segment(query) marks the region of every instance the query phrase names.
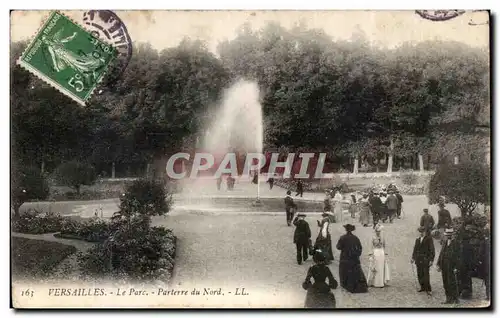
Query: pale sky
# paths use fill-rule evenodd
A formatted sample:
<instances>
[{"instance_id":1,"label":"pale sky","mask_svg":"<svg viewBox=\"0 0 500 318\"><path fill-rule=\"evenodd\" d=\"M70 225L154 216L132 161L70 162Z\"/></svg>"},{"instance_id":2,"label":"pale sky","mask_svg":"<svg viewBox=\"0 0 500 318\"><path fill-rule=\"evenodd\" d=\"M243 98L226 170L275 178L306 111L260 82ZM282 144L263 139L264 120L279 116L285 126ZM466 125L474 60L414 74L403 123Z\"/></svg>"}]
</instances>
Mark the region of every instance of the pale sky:
<instances>
[{"instance_id":1,"label":"pale sky","mask_svg":"<svg viewBox=\"0 0 500 318\"><path fill-rule=\"evenodd\" d=\"M237 28L246 22L250 22L254 30L264 26L267 21L276 21L287 28L300 21L304 21L309 28L321 28L335 39L349 39L355 31L362 30L372 43L392 48L406 41L415 42L430 40L449 40L461 42L476 47L489 48L489 30L487 25L471 26L468 22L482 23L488 20L488 14L481 12L469 12L447 21L437 22L424 19L412 11L190 11L115 11L125 24L133 42L148 42L158 50L177 45L184 36L206 40L214 54L218 41L235 38ZM32 38L50 11L12 11L11 16L11 40L15 41ZM61 11L76 21L82 23L83 11Z\"/></svg>"}]
</instances>

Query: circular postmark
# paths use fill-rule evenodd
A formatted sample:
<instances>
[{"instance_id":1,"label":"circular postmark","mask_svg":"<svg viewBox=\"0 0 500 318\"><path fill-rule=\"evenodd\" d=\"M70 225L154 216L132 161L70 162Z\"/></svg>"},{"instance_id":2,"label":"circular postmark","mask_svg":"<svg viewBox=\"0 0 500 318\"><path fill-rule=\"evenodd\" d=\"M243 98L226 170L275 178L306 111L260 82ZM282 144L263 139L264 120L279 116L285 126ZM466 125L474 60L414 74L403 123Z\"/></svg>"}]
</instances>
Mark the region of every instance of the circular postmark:
<instances>
[{"instance_id":1,"label":"circular postmark","mask_svg":"<svg viewBox=\"0 0 500 318\"><path fill-rule=\"evenodd\" d=\"M415 12L420 16L425 19L427 19L433 21L446 21L457 17L465 13L465 10L416 10Z\"/></svg>"},{"instance_id":2,"label":"circular postmark","mask_svg":"<svg viewBox=\"0 0 500 318\"><path fill-rule=\"evenodd\" d=\"M83 13L83 22L86 27L94 37L104 39L116 48L118 55L116 61L108 72L108 75L103 84L108 85L116 80L125 70L132 56L132 41L129 35L126 27L119 17L113 12L109 10L90 10Z\"/></svg>"}]
</instances>

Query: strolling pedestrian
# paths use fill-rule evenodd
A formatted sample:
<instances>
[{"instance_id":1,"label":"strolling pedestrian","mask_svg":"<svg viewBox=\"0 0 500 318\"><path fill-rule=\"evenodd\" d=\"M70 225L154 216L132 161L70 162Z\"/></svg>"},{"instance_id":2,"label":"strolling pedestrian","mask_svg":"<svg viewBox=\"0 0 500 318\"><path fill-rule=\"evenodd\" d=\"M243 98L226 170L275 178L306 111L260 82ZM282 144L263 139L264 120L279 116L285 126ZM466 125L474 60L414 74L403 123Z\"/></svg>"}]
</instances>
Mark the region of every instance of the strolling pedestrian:
<instances>
[{"instance_id":1,"label":"strolling pedestrian","mask_svg":"<svg viewBox=\"0 0 500 318\"><path fill-rule=\"evenodd\" d=\"M368 292L367 280L362 270L360 262L360 257L362 253L362 246L359 238L351 233L355 230L355 226L347 223L344 227L346 231L346 234L342 235L338 241L336 248L341 251L339 265L339 277L341 286L351 293L364 293Z\"/></svg>"},{"instance_id":2,"label":"strolling pedestrian","mask_svg":"<svg viewBox=\"0 0 500 318\"><path fill-rule=\"evenodd\" d=\"M458 243L455 239L453 229L445 229L446 242L443 245L437 263L437 269L442 275L443 285L446 296L446 301L442 304L459 304L459 299L458 282L457 275L460 264L460 247Z\"/></svg>"},{"instance_id":3,"label":"strolling pedestrian","mask_svg":"<svg viewBox=\"0 0 500 318\"><path fill-rule=\"evenodd\" d=\"M309 268L305 280L302 284L302 286L307 292L305 302L305 308L336 308L336 302L335 297L331 291L331 289L335 289L338 287L338 283L331 272L327 265L327 258L322 250L316 250L313 254L313 260L315 264ZM311 278L314 279L314 283L311 283Z\"/></svg>"},{"instance_id":4,"label":"strolling pedestrian","mask_svg":"<svg viewBox=\"0 0 500 318\"><path fill-rule=\"evenodd\" d=\"M370 208L370 204L368 201L368 194L363 194L363 197L360 199L359 204L359 222L364 226L362 227L367 227L368 225L373 223L373 219L372 214Z\"/></svg>"},{"instance_id":5,"label":"strolling pedestrian","mask_svg":"<svg viewBox=\"0 0 500 318\"><path fill-rule=\"evenodd\" d=\"M386 244L385 240L382 236L382 231L383 227L379 222L374 230L375 234L372 240L372 252L370 255L370 262L368 276L367 280L368 286L382 288L388 285L388 283L390 280L390 273L389 264L386 251Z\"/></svg>"},{"instance_id":6,"label":"strolling pedestrian","mask_svg":"<svg viewBox=\"0 0 500 318\"><path fill-rule=\"evenodd\" d=\"M372 213L373 217L373 226L374 228L378 222L379 224L381 217L381 209L382 203L379 197L378 196L378 192L371 192L370 195L369 199L370 209Z\"/></svg>"},{"instance_id":7,"label":"strolling pedestrian","mask_svg":"<svg viewBox=\"0 0 500 318\"><path fill-rule=\"evenodd\" d=\"M318 224L319 230L314 246L314 249L318 249L322 250L325 255L328 262L332 262L334 258L333 256L332 245L331 234L330 236L329 226L332 222L332 218L333 214L330 212L325 212L321 215L323 217L321 221L317 220Z\"/></svg>"},{"instance_id":8,"label":"strolling pedestrian","mask_svg":"<svg viewBox=\"0 0 500 318\"><path fill-rule=\"evenodd\" d=\"M297 183L296 193L297 191L296 196L298 196L303 197L303 184L301 180L299 179Z\"/></svg>"},{"instance_id":9,"label":"strolling pedestrian","mask_svg":"<svg viewBox=\"0 0 500 318\"><path fill-rule=\"evenodd\" d=\"M435 257L435 250L433 240L424 227L419 227L418 230L420 233L420 237L415 240L412 256L411 263L416 265L418 281L420 285L418 292L425 292L431 294L432 290L430 282L430 275L429 273Z\"/></svg>"},{"instance_id":10,"label":"strolling pedestrian","mask_svg":"<svg viewBox=\"0 0 500 318\"><path fill-rule=\"evenodd\" d=\"M404 200L399 190L395 189L395 194L398 200L397 214L397 218L400 219L401 217L402 208L402 204L404 201Z\"/></svg>"},{"instance_id":11,"label":"strolling pedestrian","mask_svg":"<svg viewBox=\"0 0 500 318\"><path fill-rule=\"evenodd\" d=\"M484 234L484 238L481 242L480 250L479 255L480 255L479 268L480 277L482 277L485 286L486 292L486 300L490 300L491 285L490 270L491 259L490 254L490 232L488 228L486 228Z\"/></svg>"},{"instance_id":12,"label":"strolling pedestrian","mask_svg":"<svg viewBox=\"0 0 500 318\"><path fill-rule=\"evenodd\" d=\"M429 210L426 208L423 209L423 214L421 217L420 222L420 226L425 228L429 235L430 233L433 228L435 224L434 218L429 214Z\"/></svg>"},{"instance_id":13,"label":"strolling pedestrian","mask_svg":"<svg viewBox=\"0 0 500 318\"><path fill-rule=\"evenodd\" d=\"M393 223L393 219L397 216L398 203L398 199L397 198L394 194L394 192L390 191L386 201L387 211L390 223Z\"/></svg>"},{"instance_id":14,"label":"strolling pedestrian","mask_svg":"<svg viewBox=\"0 0 500 318\"><path fill-rule=\"evenodd\" d=\"M300 265L308 259L309 249L309 241L311 237L311 233L310 228L308 223L305 219L306 215L302 213L298 213L292 224L295 226L294 237L294 243L296 246L296 255L297 263Z\"/></svg>"},{"instance_id":15,"label":"strolling pedestrian","mask_svg":"<svg viewBox=\"0 0 500 318\"><path fill-rule=\"evenodd\" d=\"M272 190L272 189L274 185L274 178L271 176L267 181L268 184L269 182L269 186L271 190Z\"/></svg>"},{"instance_id":16,"label":"strolling pedestrian","mask_svg":"<svg viewBox=\"0 0 500 318\"><path fill-rule=\"evenodd\" d=\"M381 191L383 192L380 192L380 203L381 201L380 210L380 217L383 223L385 223L388 219L388 211L386 202L387 200L387 194L385 191Z\"/></svg>"},{"instance_id":17,"label":"strolling pedestrian","mask_svg":"<svg viewBox=\"0 0 500 318\"><path fill-rule=\"evenodd\" d=\"M437 228L439 232L440 241L441 245L442 245L445 240L444 234L445 230L446 229L451 227L452 221L451 215L449 211L445 208L445 203L443 202L439 202L438 219Z\"/></svg>"},{"instance_id":18,"label":"strolling pedestrian","mask_svg":"<svg viewBox=\"0 0 500 318\"><path fill-rule=\"evenodd\" d=\"M286 196L284 200L285 204L286 217L286 221L288 226L292 226L291 225L293 219L293 215L296 208L297 207L292 197L291 196L291 192L289 189L286 194Z\"/></svg>"}]
</instances>

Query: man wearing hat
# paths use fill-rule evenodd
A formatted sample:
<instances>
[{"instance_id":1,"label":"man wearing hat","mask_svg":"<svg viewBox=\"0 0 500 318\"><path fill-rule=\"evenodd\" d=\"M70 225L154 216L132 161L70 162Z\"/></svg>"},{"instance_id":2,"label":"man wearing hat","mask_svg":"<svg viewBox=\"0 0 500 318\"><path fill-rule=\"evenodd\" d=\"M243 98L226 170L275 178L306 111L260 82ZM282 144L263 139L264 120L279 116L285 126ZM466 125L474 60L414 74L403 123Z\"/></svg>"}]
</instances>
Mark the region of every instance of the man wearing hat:
<instances>
[{"instance_id":1,"label":"man wearing hat","mask_svg":"<svg viewBox=\"0 0 500 318\"><path fill-rule=\"evenodd\" d=\"M386 200L387 212L388 212L389 220L392 224L394 218L397 216L398 200L393 191L392 190L388 192L389 194Z\"/></svg>"},{"instance_id":2,"label":"man wearing hat","mask_svg":"<svg viewBox=\"0 0 500 318\"><path fill-rule=\"evenodd\" d=\"M435 250L433 240L428 234L425 227L419 227L418 230L420 233L420 237L416 239L415 244L413 250L411 262L416 264L418 280L420 285L420 288L418 292L426 292L430 295L432 291L430 281L429 271L432 264L434 260L435 254Z\"/></svg>"},{"instance_id":3,"label":"man wearing hat","mask_svg":"<svg viewBox=\"0 0 500 318\"><path fill-rule=\"evenodd\" d=\"M293 215L297 206L294 202L293 198L291 196L291 192L289 189L286 194L288 194L287 195L284 200L285 204L286 216L287 225L290 227L293 219Z\"/></svg>"},{"instance_id":4,"label":"man wearing hat","mask_svg":"<svg viewBox=\"0 0 500 318\"><path fill-rule=\"evenodd\" d=\"M297 257L297 263L301 266L302 262L307 260L308 256L309 241L311 237L311 233L310 228L308 223L305 219L306 215L302 213L298 213L292 224L295 226L294 237L294 244L296 245Z\"/></svg>"},{"instance_id":5,"label":"man wearing hat","mask_svg":"<svg viewBox=\"0 0 500 318\"><path fill-rule=\"evenodd\" d=\"M490 241L490 231L488 225L484 230L484 238L481 242L479 256L480 254L479 268L480 276L483 279L486 290L486 300L490 300L490 287L491 283L490 278L490 267L491 263L490 248L491 248Z\"/></svg>"},{"instance_id":6,"label":"man wearing hat","mask_svg":"<svg viewBox=\"0 0 500 318\"><path fill-rule=\"evenodd\" d=\"M368 200L372 214L373 218L373 226L375 229L375 225L380 221L381 215L382 203L379 197L378 196L378 192L373 191L375 192L370 192L370 195Z\"/></svg>"},{"instance_id":7,"label":"man wearing hat","mask_svg":"<svg viewBox=\"0 0 500 318\"><path fill-rule=\"evenodd\" d=\"M432 215L429 214L429 210L426 208L423 209L423 214L421 217L420 222L420 226L425 228L425 229L429 234L435 224L435 222L432 216Z\"/></svg>"},{"instance_id":8,"label":"man wearing hat","mask_svg":"<svg viewBox=\"0 0 500 318\"><path fill-rule=\"evenodd\" d=\"M446 241L443 245L437 263L437 270L441 272L446 296L446 300L443 304L459 304L458 296L459 298L457 275L458 270L460 266L460 247L458 243L454 238L454 233L453 229L446 229L445 232Z\"/></svg>"},{"instance_id":9,"label":"man wearing hat","mask_svg":"<svg viewBox=\"0 0 500 318\"><path fill-rule=\"evenodd\" d=\"M450 212L446 209L445 208L445 203L441 201L438 205L439 206L438 217L437 229L439 230L441 237L441 245L444 241L444 235L445 229L451 227L452 223L452 220Z\"/></svg>"},{"instance_id":10,"label":"man wearing hat","mask_svg":"<svg viewBox=\"0 0 500 318\"><path fill-rule=\"evenodd\" d=\"M399 189L398 191L396 187L395 192L395 196L396 196L398 200L397 213L397 218L399 219L401 218L402 204L404 200L403 199L402 194L401 196Z\"/></svg>"}]
</instances>

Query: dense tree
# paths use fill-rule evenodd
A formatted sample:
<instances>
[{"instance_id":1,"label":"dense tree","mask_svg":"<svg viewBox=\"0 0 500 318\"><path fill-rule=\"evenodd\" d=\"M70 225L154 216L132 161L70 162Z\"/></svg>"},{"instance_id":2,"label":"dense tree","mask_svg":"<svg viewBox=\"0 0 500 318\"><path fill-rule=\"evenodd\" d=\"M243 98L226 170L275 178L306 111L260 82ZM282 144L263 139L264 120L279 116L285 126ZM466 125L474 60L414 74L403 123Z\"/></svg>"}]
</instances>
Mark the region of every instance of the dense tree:
<instances>
[{"instance_id":1,"label":"dense tree","mask_svg":"<svg viewBox=\"0 0 500 318\"><path fill-rule=\"evenodd\" d=\"M14 64L27 43L14 43L11 50L11 74L12 146L14 159L44 168L46 164L53 168L62 162L74 159L90 161L100 170L107 170L113 164L144 166L173 152L194 146L196 138L207 123L212 121L224 90L234 81L241 78L257 81L260 87L264 119L266 148L285 148L292 152L306 145L309 150L327 152L335 155L336 165L349 168L362 162L379 169L381 160L385 161L390 172L394 163L415 162L423 169L424 159L430 157L435 164L471 151L473 159L483 158L489 135L489 62L487 53L460 43L436 41L402 45L393 49L380 48L370 44L363 32L355 32L349 41L335 41L322 30L309 28L300 22L289 30L276 23L271 23L258 30L253 30L249 24L242 25L234 39L221 42L217 49L218 57L209 51L205 43L185 38L179 45L159 52L147 44L134 43L134 54L125 72L110 85L98 88L87 107L83 108Z\"/></svg>"},{"instance_id":2,"label":"dense tree","mask_svg":"<svg viewBox=\"0 0 500 318\"><path fill-rule=\"evenodd\" d=\"M11 168L11 206L15 212L15 217L19 217L19 207L25 202L31 200L43 200L49 195L49 187L47 181L41 173L40 170L35 167L25 166L14 164Z\"/></svg>"},{"instance_id":3,"label":"dense tree","mask_svg":"<svg viewBox=\"0 0 500 318\"><path fill-rule=\"evenodd\" d=\"M53 174L54 179L61 185L64 185L73 188L77 194L80 194L80 189L82 185L92 185L96 181L97 177L94 167L86 163L77 161L76 160L63 163L57 167Z\"/></svg>"},{"instance_id":4,"label":"dense tree","mask_svg":"<svg viewBox=\"0 0 500 318\"><path fill-rule=\"evenodd\" d=\"M438 203L441 197L444 197L451 202L457 204L463 217L468 216L475 210L478 204L489 204L490 200L489 174L487 168L483 165L470 161L466 161L457 165L448 163L441 165L431 179L429 189L429 203L432 204Z\"/></svg>"}]
</instances>

